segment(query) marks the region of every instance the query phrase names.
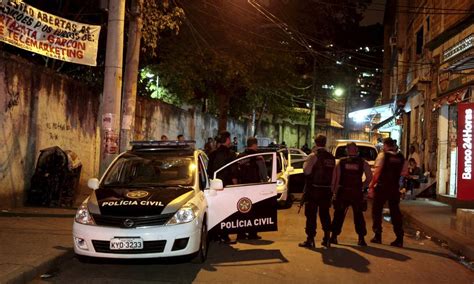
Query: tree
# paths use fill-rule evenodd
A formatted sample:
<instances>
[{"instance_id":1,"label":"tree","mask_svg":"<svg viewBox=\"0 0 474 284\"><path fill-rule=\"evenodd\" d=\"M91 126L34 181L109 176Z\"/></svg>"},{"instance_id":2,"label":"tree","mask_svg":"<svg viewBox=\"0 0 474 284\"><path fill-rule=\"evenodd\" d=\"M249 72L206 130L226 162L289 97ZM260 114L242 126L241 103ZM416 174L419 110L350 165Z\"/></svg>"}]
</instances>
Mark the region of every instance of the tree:
<instances>
[{"instance_id":1,"label":"tree","mask_svg":"<svg viewBox=\"0 0 474 284\"><path fill-rule=\"evenodd\" d=\"M282 31L262 27L266 22L249 7L235 1L224 2L206 1L201 2L191 1L182 1L187 15L186 25L178 37L170 37L162 42L159 63L149 68L159 75L161 85L167 88L183 101L199 104L204 104L207 111L219 114L219 130L225 130L228 116L237 117L251 113L253 109L263 111L283 109L285 114L293 111L292 90L289 83L297 77L294 68L297 59L294 52L287 53L289 49L282 45ZM236 12L242 17L238 22L234 21ZM249 105L255 107L249 109Z\"/></svg>"},{"instance_id":2,"label":"tree","mask_svg":"<svg viewBox=\"0 0 474 284\"><path fill-rule=\"evenodd\" d=\"M340 1L348 7L336 7L327 2L323 5L318 1L287 1L286 5L272 0L273 5L267 8L273 12L265 14L244 2L235 0L219 1L200 1L182 0L178 2L186 12L187 18L178 37L165 36L159 45L160 52L157 62L147 66L151 73L158 74L160 87L167 90L164 94L174 94L176 101L203 105L203 109L219 114L219 129L225 129L228 116L237 117L249 115L255 109L261 118L264 113L287 117L297 115L293 108L312 101L313 94L294 87L305 85L302 77L309 71L314 74L312 84L319 85L335 82L354 71L344 66L336 66L336 60L340 57L326 45L339 40L338 32L351 30L361 19L359 9L363 8L368 1ZM317 70L313 70L313 59L317 60ZM322 106L325 102L325 96L321 96L319 102Z\"/></svg>"},{"instance_id":3,"label":"tree","mask_svg":"<svg viewBox=\"0 0 474 284\"><path fill-rule=\"evenodd\" d=\"M128 44L125 65L125 72L124 76L125 80L124 87L122 105L122 117L120 147L123 152L126 149L133 138L133 133L131 130L134 124L137 90L137 84L139 73L139 66L140 50L142 50L144 56L150 58L156 57L156 53L160 32L167 29L174 31L178 33L182 18L184 17L184 11L173 2L167 1L154 1L132 0L129 24ZM143 45L140 44L143 40Z\"/></svg>"}]
</instances>

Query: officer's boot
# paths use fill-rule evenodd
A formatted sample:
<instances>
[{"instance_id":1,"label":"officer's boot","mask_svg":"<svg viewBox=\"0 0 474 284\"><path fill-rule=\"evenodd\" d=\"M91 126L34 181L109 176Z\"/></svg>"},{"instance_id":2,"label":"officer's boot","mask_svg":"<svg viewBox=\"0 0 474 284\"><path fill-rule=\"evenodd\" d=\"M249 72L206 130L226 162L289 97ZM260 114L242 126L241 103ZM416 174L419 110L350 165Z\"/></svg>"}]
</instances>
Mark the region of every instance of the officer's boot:
<instances>
[{"instance_id":1,"label":"officer's boot","mask_svg":"<svg viewBox=\"0 0 474 284\"><path fill-rule=\"evenodd\" d=\"M332 244L338 244L337 235L333 233L332 232L329 242Z\"/></svg>"},{"instance_id":2,"label":"officer's boot","mask_svg":"<svg viewBox=\"0 0 474 284\"><path fill-rule=\"evenodd\" d=\"M322 239L321 245L327 248L330 248L331 243L330 242L330 233L331 235L330 231L325 231L324 234L323 241Z\"/></svg>"},{"instance_id":3,"label":"officer's boot","mask_svg":"<svg viewBox=\"0 0 474 284\"><path fill-rule=\"evenodd\" d=\"M299 243L299 247L314 248L315 246L314 238L307 237L306 241L305 241L301 243Z\"/></svg>"},{"instance_id":4,"label":"officer's boot","mask_svg":"<svg viewBox=\"0 0 474 284\"><path fill-rule=\"evenodd\" d=\"M381 233L375 233L374 237L369 241L372 243L376 243L381 244L382 242L382 237Z\"/></svg>"},{"instance_id":5,"label":"officer's boot","mask_svg":"<svg viewBox=\"0 0 474 284\"><path fill-rule=\"evenodd\" d=\"M365 240L364 236L360 235L359 234L358 245L363 247L367 246L367 244Z\"/></svg>"},{"instance_id":6,"label":"officer's boot","mask_svg":"<svg viewBox=\"0 0 474 284\"><path fill-rule=\"evenodd\" d=\"M403 236L397 236L397 238L389 245L396 247L403 247Z\"/></svg>"}]
</instances>

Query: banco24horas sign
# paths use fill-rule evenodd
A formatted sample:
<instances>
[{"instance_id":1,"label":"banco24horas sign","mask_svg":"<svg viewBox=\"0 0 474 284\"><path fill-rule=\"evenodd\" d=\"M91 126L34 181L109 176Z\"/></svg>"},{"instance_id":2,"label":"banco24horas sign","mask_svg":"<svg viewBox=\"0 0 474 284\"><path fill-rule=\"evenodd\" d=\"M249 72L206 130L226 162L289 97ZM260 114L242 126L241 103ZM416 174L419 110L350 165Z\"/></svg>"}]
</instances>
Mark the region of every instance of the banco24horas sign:
<instances>
[{"instance_id":1,"label":"banco24horas sign","mask_svg":"<svg viewBox=\"0 0 474 284\"><path fill-rule=\"evenodd\" d=\"M474 143L473 136L473 119L474 103L463 103L458 105L458 131L457 129L458 137L458 161L457 198L461 200L474 200L474 186L473 163L473 155L474 151L473 144Z\"/></svg>"}]
</instances>

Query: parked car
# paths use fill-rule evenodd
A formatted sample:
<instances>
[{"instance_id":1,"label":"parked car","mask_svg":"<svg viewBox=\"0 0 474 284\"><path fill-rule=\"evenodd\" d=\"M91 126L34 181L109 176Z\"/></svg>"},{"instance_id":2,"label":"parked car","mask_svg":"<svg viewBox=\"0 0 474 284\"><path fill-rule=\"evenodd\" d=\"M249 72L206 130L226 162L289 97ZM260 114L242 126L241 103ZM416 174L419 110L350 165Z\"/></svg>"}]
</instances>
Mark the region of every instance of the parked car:
<instances>
[{"instance_id":1,"label":"parked car","mask_svg":"<svg viewBox=\"0 0 474 284\"><path fill-rule=\"evenodd\" d=\"M293 148L259 147L260 152L277 152L277 198L279 206L287 208L290 207L293 201L293 193L297 193L302 192L304 185L303 164L308 155L299 149Z\"/></svg>"},{"instance_id":2,"label":"parked car","mask_svg":"<svg viewBox=\"0 0 474 284\"><path fill-rule=\"evenodd\" d=\"M343 157L347 157L346 146L348 143L353 142L357 145L359 154L359 156L365 159L369 164L372 168L374 166L378 153L377 149L373 143L367 141L355 140L336 140L334 144L330 146L329 151L335 156L336 160L338 160Z\"/></svg>"},{"instance_id":3,"label":"parked car","mask_svg":"<svg viewBox=\"0 0 474 284\"><path fill-rule=\"evenodd\" d=\"M113 161L100 180L93 178L89 180L88 185L93 191L77 210L73 227L74 250L77 255L88 257L123 258L148 258L178 256L191 256L200 262L206 261L210 234L239 233L251 227L257 231L266 231L277 230L276 193L276 153L271 153L250 155L232 162L217 170L212 181L207 176L207 157L203 151L195 149L193 142L161 141L132 142L132 149L121 154ZM268 160L272 161L269 171L269 181L255 184L239 184L224 187L222 181L216 178L218 172L235 165L238 161L262 154Z\"/></svg>"}]
</instances>

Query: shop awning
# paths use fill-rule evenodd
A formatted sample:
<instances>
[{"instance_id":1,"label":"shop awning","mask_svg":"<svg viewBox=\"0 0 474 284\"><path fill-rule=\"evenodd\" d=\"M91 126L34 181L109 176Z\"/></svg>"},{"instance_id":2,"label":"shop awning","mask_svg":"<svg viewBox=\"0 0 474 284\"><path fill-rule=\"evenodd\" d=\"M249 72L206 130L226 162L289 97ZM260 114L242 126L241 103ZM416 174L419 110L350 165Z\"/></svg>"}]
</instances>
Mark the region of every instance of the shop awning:
<instances>
[{"instance_id":1,"label":"shop awning","mask_svg":"<svg viewBox=\"0 0 474 284\"><path fill-rule=\"evenodd\" d=\"M437 98L433 100L433 107L432 111L434 111L442 106L442 105L447 104L449 105L455 103L459 103L469 98L469 88L463 88L463 89L446 94Z\"/></svg>"},{"instance_id":2,"label":"shop awning","mask_svg":"<svg viewBox=\"0 0 474 284\"><path fill-rule=\"evenodd\" d=\"M391 116L384 120L376 124L372 127L372 130L376 130L381 128L394 121L395 119L395 115L394 115L392 116Z\"/></svg>"},{"instance_id":3,"label":"shop awning","mask_svg":"<svg viewBox=\"0 0 474 284\"><path fill-rule=\"evenodd\" d=\"M387 116L392 114L393 112L392 113L393 104L389 103L390 104L386 104L365 109L355 111L348 113L348 117L355 120L367 120L369 116L373 116L379 114L384 114Z\"/></svg>"},{"instance_id":4,"label":"shop awning","mask_svg":"<svg viewBox=\"0 0 474 284\"><path fill-rule=\"evenodd\" d=\"M473 70L474 68L474 54L472 54L452 64L447 68L442 71L461 72L467 70Z\"/></svg>"}]
</instances>

